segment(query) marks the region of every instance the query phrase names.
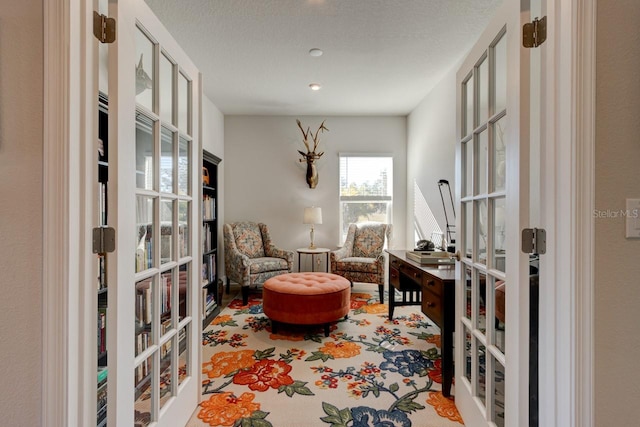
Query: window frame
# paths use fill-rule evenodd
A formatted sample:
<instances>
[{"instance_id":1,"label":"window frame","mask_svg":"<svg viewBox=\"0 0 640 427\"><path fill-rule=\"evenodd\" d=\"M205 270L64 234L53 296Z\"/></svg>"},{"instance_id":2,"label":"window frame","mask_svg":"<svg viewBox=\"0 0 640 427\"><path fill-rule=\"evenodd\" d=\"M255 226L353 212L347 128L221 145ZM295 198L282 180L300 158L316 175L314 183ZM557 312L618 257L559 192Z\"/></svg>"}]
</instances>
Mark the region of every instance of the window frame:
<instances>
[{"instance_id":1,"label":"window frame","mask_svg":"<svg viewBox=\"0 0 640 427\"><path fill-rule=\"evenodd\" d=\"M393 200L394 186L393 171L394 157L392 153L355 153L350 152L346 153L338 153L339 160L338 171L338 191L339 195L338 199L339 219L339 247L343 244L346 238L347 232L344 220L344 209L343 207L345 203L386 203L386 223L391 224L393 220ZM389 195L366 195L342 196L342 183L343 179L342 170L342 158L386 158L390 160L390 169L388 175L388 187ZM374 220L371 222L383 222Z\"/></svg>"}]
</instances>

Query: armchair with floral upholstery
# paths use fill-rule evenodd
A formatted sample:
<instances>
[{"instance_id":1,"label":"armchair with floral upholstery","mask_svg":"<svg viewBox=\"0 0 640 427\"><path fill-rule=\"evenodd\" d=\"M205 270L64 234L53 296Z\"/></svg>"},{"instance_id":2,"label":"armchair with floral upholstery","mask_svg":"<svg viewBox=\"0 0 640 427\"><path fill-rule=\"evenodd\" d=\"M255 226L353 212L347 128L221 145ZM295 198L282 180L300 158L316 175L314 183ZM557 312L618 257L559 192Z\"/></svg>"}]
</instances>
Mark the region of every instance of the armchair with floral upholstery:
<instances>
[{"instance_id":1,"label":"armchair with floral upholstery","mask_svg":"<svg viewBox=\"0 0 640 427\"><path fill-rule=\"evenodd\" d=\"M278 248L272 243L267 224L252 222L237 222L225 224L223 228L225 257L225 266L227 278L227 290L231 281L241 284L242 296L244 306L248 303L249 289L262 284L269 278L292 271L294 255L292 251L288 251Z\"/></svg>"},{"instance_id":2,"label":"armchair with floral upholstery","mask_svg":"<svg viewBox=\"0 0 640 427\"><path fill-rule=\"evenodd\" d=\"M330 252L331 273L345 277L352 282L360 282L378 284L380 304L384 302L385 264L386 258L383 252L390 237L392 225L377 223L362 223L360 224L350 224L345 242L341 249Z\"/></svg>"}]
</instances>

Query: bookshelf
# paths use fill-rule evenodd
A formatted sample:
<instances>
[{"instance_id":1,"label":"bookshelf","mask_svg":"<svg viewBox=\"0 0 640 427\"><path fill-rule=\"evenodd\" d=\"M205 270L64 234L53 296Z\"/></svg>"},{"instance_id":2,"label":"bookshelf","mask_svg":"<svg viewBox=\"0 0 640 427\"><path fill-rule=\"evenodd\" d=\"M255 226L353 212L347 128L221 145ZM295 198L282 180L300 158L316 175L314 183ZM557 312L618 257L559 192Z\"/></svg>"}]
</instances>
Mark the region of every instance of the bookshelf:
<instances>
[{"instance_id":1,"label":"bookshelf","mask_svg":"<svg viewBox=\"0 0 640 427\"><path fill-rule=\"evenodd\" d=\"M107 338L108 283L106 273L106 256L102 254L97 254L98 272L97 282L96 339L97 354L96 423L97 427L106 426L107 422L107 383L108 371L106 338ZM101 228L108 225L107 207L108 163L108 101L106 96L100 92L98 99L98 136L99 140L97 161L98 167L98 219L97 223Z\"/></svg>"},{"instance_id":2,"label":"bookshelf","mask_svg":"<svg viewBox=\"0 0 640 427\"><path fill-rule=\"evenodd\" d=\"M220 311L220 303L222 295L222 287L218 275L218 213L218 166L221 161L218 157L204 150L203 152L202 185L202 262L201 281L203 328L207 326Z\"/></svg>"}]
</instances>

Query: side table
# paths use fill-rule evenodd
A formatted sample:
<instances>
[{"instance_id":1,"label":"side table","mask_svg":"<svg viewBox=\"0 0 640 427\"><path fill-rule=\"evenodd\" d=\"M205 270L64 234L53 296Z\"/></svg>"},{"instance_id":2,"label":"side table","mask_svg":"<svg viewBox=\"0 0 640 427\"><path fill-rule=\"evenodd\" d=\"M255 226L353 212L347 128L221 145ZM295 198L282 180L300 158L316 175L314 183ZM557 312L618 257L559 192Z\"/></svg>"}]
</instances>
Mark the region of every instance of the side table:
<instances>
[{"instance_id":1,"label":"side table","mask_svg":"<svg viewBox=\"0 0 640 427\"><path fill-rule=\"evenodd\" d=\"M316 271L315 270L315 256L325 254L325 260L326 272L329 273L329 253L332 249L326 248L315 247L317 248L300 248L296 249L298 256L298 271L302 271L300 269L301 255L303 254L307 255L311 255L312 259L312 272Z\"/></svg>"}]
</instances>

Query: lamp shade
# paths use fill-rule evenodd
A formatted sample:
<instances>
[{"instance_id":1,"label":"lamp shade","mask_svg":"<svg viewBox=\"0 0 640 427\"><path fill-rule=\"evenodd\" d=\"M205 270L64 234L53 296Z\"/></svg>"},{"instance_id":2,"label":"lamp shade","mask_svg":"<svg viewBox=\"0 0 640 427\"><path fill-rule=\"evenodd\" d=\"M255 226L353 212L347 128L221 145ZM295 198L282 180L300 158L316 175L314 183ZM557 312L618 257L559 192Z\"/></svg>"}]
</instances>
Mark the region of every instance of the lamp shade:
<instances>
[{"instance_id":1,"label":"lamp shade","mask_svg":"<svg viewBox=\"0 0 640 427\"><path fill-rule=\"evenodd\" d=\"M304 215L303 224L322 224L322 212L320 207L306 207L304 211Z\"/></svg>"}]
</instances>

